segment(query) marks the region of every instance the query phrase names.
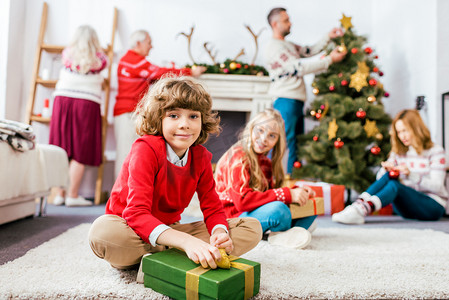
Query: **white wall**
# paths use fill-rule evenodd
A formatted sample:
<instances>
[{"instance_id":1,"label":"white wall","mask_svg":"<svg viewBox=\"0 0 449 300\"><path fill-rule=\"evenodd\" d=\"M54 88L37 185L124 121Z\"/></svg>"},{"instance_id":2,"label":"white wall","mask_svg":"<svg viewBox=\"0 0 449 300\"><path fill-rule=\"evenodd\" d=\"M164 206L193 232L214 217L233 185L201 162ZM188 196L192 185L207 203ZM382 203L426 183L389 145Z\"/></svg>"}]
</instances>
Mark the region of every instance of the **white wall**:
<instances>
[{"instance_id":1,"label":"white wall","mask_svg":"<svg viewBox=\"0 0 449 300\"><path fill-rule=\"evenodd\" d=\"M9 17L10 0L0 1L0 118L5 118L6 112L6 107L5 109L6 101L6 96L7 62L7 58L8 54L7 47L8 43Z\"/></svg>"},{"instance_id":2,"label":"white wall","mask_svg":"<svg viewBox=\"0 0 449 300\"><path fill-rule=\"evenodd\" d=\"M436 16L437 8L437 1L408 1L404 0L390 1L376 1L373 7L372 37L371 41L379 53L379 63L385 74L383 81L386 90L390 92L391 97L383 100L385 105L392 116L402 109L415 107L415 100L418 95L425 95L428 102L428 112L422 114L435 139L440 130L438 120L435 116L435 106L439 100L436 92L437 72L436 58L437 52L437 20ZM449 84L445 86L449 88Z\"/></svg>"}]
</instances>

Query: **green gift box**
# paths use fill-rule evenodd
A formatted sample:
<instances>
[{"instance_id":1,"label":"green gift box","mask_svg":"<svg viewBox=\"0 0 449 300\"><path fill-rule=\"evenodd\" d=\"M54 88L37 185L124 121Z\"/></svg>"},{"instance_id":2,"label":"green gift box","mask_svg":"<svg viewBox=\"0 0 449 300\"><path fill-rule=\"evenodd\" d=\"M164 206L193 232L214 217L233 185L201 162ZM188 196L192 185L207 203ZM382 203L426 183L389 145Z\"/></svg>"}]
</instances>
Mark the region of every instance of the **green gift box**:
<instances>
[{"instance_id":1,"label":"green gift box","mask_svg":"<svg viewBox=\"0 0 449 300\"><path fill-rule=\"evenodd\" d=\"M260 282L260 264L246 259L230 256L231 261L231 269L204 269L199 265L190 260L185 253L177 249L170 249L162 252L154 253L143 258L142 264L142 269L144 273L144 286L150 288L155 291L175 299L247 299L255 295L259 292Z\"/></svg>"}]
</instances>

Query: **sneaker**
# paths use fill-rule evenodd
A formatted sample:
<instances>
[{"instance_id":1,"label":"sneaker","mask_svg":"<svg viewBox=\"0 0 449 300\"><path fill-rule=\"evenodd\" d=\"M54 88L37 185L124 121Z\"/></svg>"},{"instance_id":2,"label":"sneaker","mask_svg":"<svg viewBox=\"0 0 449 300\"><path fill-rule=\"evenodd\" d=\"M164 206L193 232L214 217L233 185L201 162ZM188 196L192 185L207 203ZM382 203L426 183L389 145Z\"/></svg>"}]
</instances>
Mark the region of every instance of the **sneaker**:
<instances>
[{"instance_id":1,"label":"sneaker","mask_svg":"<svg viewBox=\"0 0 449 300\"><path fill-rule=\"evenodd\" d=\"M53 204L59 206L65 203L65 201L64 197L63 197L59 195L55 196L53 200Z\"/></svg>"},{"instance_id":2,"label":"sneaker","mask_svg":"<svg viewBox=\"0 0 449 300\"><path fill-rule=\"evenodd\" d=\"M93 204L93 202L85 199L84 197L80 196L79 196L76 198L67 197L65 201L66 206L70 207L75 206L92 206Z\"/></svg>"},{"instance_id":3,"label":"sneaker","mask_svg":"<svg viewBox=\"0 0 449 300\"><path fill-rule=\"evenodd\" d=\"M346 224L364 224L365 222L365 216L363 212L363 207L358 207L362 204L356 203L353 204L348 206L342 211L332 215L332 221L335 222Z\"/></svg>"},{"instance_id":4,"label":"sneaker","mask_svg":"<svg viewBox=\"0 0 449 300\"><path fill-rule=\"evenodd\" d=\"M146 253L148 254L143 255L137 274L136 278L136 282L142 284L144 283L144 274L142 268L143 263L142 265L143 258L149 255L151 255L151 253Z\"/></svg>"},{"instance_id":5,"label":"sneaker","mask_svg":"<svg viewBox=\"0 0 449 300\"><path fill-rule=\"evenodd\" d=\"M286 247L290 248L299 249L305 248L311 241L311 233L304 228L300 227L293 227L286 231L275 232L271 232L268 237L268 243L273 245L277 245Z\"/></svg>"}]
</instances>

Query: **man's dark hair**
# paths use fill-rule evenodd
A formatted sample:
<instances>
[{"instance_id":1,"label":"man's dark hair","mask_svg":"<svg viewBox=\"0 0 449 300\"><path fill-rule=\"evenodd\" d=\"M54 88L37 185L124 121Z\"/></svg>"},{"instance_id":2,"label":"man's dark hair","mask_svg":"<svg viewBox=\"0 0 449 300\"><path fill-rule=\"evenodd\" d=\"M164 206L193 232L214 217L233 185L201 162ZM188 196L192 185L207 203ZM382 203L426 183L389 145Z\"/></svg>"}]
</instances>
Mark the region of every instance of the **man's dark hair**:
<instances>
[{"instance_id":1,"label":"man's dark hair","mask_svg":"<svg viewBox=\"0 0 449 300\"><path fill-rule=\"evenodd\" d=\"M286 12L286 9L281 7L276 7L278 8L273 8L269 13L267 17L268 22L271 27L271 23L274 17L278 15L282 12Z\"/></svg>"}]
</instances>

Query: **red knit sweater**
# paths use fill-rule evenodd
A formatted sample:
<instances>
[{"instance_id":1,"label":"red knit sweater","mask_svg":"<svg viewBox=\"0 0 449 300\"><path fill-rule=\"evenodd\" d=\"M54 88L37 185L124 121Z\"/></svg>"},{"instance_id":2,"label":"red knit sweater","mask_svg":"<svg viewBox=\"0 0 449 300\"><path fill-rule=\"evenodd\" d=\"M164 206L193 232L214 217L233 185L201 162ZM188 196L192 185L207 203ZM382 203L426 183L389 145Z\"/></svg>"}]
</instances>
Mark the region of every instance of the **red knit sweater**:
<instances>
[{"instance_id":1,"label":"red knit sweater","mask_svg":"<svg viewBox=\"0 0 449 300\"><path fill-rule=\"evenodd\" d=\"M286 187L282 188L273 189L272 167L270 159L264 155L259 155L258 160L263 172L268 181L270 189L263 191L256 191L248 186L250 184L243 185L244 181L242 178L242 172L247 182L251 175L249 168L243 169L243 164L235 162L240 162L247 156L240 146L234 146L230 150L225 153L223 158L219 162L216 167L216 190L225 209L226 216L229 218L238 217L241 213L253 210L267 203L275 201L281 201L287 204L291 204L291 198L290 189ZM228 185L229 180L228 176L232 176L232 186ZM232 156L228 157L231 152ZM231 166L234 169L230 170Z\"/></svg>"},{"instance_id":2,"label":"red knit sweater","mask_svg":"<svg viewBox=\"0 0 449 300\"><path fill-rule=\"evenodd\" d=\"M223 207L215 190L215 183L213 177L211 162L212 154L200 145L190 147L186 166L180 167L170 163L167 159L165 140L160 136L147 135L137 139L128 155L112 189L111 194L106 206L106 214L114 214L120 216L126 220L128 224L145 242L149 243L149 236L156 227L162 224L169 225L179 221L181 214L190 202L196 190L204 217L204 221L209 232L218 224L227 225Z\"/></svg>"},{"instance_id":3,"label":"red knit sweater","mask_svg":"<svg viewBox=\"0 0 449 300\"><path fill-rule=\"evenodd\" d=\"M162 68L150 63L145 57L132 50L128 50L128 52L120 59L117 70L118 86L118 91L114 108L114 116L134 111L134 110L150 84L159 79L165 74L169 73L179 75L191 75L191 69L187 68L178 69L174 68Z\"/></svg>"}]
</instances>

